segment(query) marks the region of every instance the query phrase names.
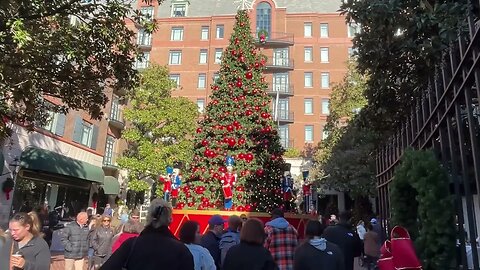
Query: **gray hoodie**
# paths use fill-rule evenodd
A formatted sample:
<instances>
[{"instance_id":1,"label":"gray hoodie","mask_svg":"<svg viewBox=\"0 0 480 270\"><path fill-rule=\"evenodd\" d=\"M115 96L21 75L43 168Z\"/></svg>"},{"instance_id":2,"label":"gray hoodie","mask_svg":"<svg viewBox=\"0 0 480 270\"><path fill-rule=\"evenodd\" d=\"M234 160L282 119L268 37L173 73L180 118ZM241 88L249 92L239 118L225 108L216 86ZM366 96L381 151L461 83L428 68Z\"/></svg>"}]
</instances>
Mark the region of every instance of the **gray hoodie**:
<instances>
[{"instance_id":1,"label":"gray hoodie","mask_svg":"<svg viewBox=\"0 0 480 270\"><path fill-rule=\"evenodd\" d=\"M45 240L41 237L38 236L31 239L26 245L21 248L18 247L18 242L14 241L13 250L13 254L18 254L22 255L26 262L23 270L49 270L50 266L51 256L49 247ZM13 269L18 270L18 267Z\"/></svg>"}]
</instances>

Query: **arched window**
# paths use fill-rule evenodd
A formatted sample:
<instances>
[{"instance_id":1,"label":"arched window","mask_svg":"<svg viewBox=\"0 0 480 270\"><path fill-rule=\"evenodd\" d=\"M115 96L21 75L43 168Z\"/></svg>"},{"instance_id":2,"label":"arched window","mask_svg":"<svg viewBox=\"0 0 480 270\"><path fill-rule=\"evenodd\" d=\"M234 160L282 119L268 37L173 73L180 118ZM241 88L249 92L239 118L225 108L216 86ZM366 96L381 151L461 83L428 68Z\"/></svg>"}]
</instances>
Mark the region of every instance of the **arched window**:
<instances>
[{"instance_id":1,"label":"arched window","mask_svg":"<svg viewBox=\"0 0 480 270\"><path fill-rule=\"evenodd\" d=\"M262 2L257 5L256 14L257 18L256 19L256 29L257 33L262 30L264 30L268 32L268 33L270 37L271 31L271 7L269 3L267 2Z\"/></svg>"}]
</instances>

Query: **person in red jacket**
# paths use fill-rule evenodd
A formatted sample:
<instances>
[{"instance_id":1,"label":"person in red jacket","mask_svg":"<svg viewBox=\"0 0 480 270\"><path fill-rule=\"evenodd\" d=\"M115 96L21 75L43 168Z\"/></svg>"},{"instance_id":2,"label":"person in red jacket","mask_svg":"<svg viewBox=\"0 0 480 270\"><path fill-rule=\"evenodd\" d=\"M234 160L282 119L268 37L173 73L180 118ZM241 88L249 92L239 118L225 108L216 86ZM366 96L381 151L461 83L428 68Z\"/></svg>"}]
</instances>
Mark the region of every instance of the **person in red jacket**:
<instances>
[{"instance_id":1,"label":"person in red jacket","mask_svg":"<svg viewBox=\"0 0 480 270\"><path fill-rule=\"evenodd\" d=\"M138 227L134 222L130 220L123 227L123 229L121 233L114 239L112 247L112 253L114 253L127 239L138 236L141 233L138 229Z\"/></svg>"}]
</instances>

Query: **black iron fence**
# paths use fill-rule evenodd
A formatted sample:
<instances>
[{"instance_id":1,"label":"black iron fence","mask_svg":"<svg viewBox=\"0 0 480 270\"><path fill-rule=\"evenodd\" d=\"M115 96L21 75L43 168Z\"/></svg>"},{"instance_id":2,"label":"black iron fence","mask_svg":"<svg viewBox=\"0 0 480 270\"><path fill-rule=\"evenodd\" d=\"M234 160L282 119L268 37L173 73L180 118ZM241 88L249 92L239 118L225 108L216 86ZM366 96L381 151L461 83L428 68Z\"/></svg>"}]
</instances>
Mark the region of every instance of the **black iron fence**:
<instances>
[{"instance_id":1,"label":"black iron fence","mask_svg":"<svg viewBox=\"0 0 480 270\"><path fill-rule=\"evenodd\" d=\"M477 16L472 15L468 20L469 32L461 37L453 44L445 56L444 64L436 69L430 81L429 85L395 136L391 137L384 146L378 149L377 162L377 175L379 211L385 226L389 229L390 209L390 202L389 185L393 180L393 175L405 150L409 147L416 149L432 149L449 173L450 179L450 189L455 199L458 243L457 269L472 269L479 270L479 255L480 247L477 247L478 227L480 223L480 199L479 195L480 185L480 151L479 147L480 131L480 35L476 21Z\"/></svg>"}]
</instances>

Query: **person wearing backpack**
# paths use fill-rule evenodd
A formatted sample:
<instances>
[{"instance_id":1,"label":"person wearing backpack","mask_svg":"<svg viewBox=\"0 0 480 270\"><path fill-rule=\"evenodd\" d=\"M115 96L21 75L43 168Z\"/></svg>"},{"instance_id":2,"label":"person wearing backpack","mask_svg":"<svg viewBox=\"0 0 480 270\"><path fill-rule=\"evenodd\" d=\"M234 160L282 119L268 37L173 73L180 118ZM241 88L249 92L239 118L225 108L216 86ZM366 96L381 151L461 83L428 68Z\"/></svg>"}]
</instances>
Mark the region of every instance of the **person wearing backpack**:
<instances>
[{"instance_id":1,"label":"person wearing backpack","mask_svg":"<svg viewBox=\"0 0 480 270\"><path fill-rule=\"evenodd\" d=\"M228 227L226 232L222 235L219 243L219 247L221 252L221 264L222 266L224 261L227 253L230 248L240 243L240 229L242 225L242 220L239 216L235 215L233 215L229 217L228 222Z\"/></svg>"}]
</instances>

